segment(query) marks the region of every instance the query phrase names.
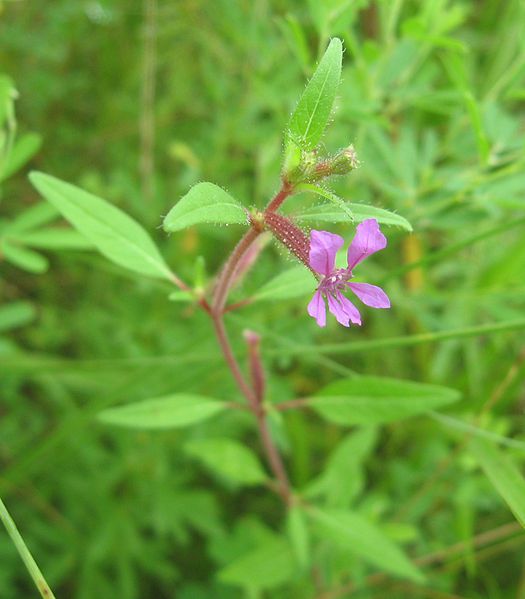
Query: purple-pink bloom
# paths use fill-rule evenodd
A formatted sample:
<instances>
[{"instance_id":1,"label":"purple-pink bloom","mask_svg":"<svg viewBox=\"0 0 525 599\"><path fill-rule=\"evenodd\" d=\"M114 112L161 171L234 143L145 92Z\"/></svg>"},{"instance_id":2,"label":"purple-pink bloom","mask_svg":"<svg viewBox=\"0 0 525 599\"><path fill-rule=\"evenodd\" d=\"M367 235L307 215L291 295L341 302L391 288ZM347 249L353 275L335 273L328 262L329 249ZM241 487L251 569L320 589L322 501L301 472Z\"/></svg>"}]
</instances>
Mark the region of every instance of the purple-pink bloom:
<instances>
[{"instance_id":1,"label":"purple-pink bloom","mask_svg":"<svg viewBox=\"0 0 525 599\"><path fill-rule=\"evenodd\" d=\"M318 325L323 328L326 324L326 310L325 297L328 302L328 307L339 323L346 327L350 326L350 322L361 326L361 315L356 307L342 292L349 289L366 305L376 308L390 308L390 300L384 291L379 287L365 283L350 283L353 268L368 256L386 247L387 241L375 219L368 219L358 225L355 236L348 249L347 254L348 263L347 268L339 269L335 268L335 259L337 252L344 244L343 238L338 235L325 231L312 230L310 236L309 265L317 273L323 277L313 297L308 306L308 314L316 319Z\"/></svg>"}]
</instances>

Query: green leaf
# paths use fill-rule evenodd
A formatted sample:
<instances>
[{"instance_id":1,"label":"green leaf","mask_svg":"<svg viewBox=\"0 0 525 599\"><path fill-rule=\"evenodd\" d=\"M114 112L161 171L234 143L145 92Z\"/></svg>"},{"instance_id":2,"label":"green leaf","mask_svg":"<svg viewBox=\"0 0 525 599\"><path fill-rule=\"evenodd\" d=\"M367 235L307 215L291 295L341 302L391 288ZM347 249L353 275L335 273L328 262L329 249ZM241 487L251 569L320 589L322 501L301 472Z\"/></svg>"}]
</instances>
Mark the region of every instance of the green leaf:
<instances>
[{"instance_id":1,"label":"green leaf","mask_svg":"<svg viewBox=\"0 0 525 599\"><path fill-rule=\"evenodd\" d=\"M168 298L170 301L186 303L195 301L195 295L189 291L177 290L169 294Z\"/></svg>"},{"instance_id":2,"label":"green leaf","mask_svg":"<svg viewBox=\"0 0 525 599\"><path fill-rule=\"evenodd\" d=\"M12 235L8 235L9 238L15 240L21 244L40 249L57 250L68 250L66 249L80 250L93 249L93 245L82 235L77 231L69 228L57 227L50 227L44 229L24 232Z\"/></svg>"},{"instance_id":3,"label":"green leaf","mask_svg":"<svg viewBox=\"0 0 525 599\"><path fill-rule=\"evenodd\" d=\"M257 485L265 482L268 478L256 457L251 450L234 440L226 438L213 438L191 441L184 446L184 450L190 455L201 461L212 473L220 475L236 483L247 485Z\"/></svg>"},{"instance_id":4,"label":"green leaf","mask_svg":"<svg viewBox=\"0 0 525 599\"><path fill-rule=\"evenodd\" d=\"M525 529L525 480L522 474L514 463L499 449L491 442L478 438L471 440L469 447L471 451L485 472L487 476L497 491L508 505L518 521Z\"/></svg>"},{"instance_id":5,"label":"green leaf","mask_svg":"<svg viewBox=\"0 0 525 599\"><path fill-rule=\"evenodd\" d=\"M493 442L496 444L516 449L521 451L525 451L525 441L510 438L472 424L463 420L439 413L435 412L429 414L433 419L450 428L455 429L464 433L468 433L469 436L474 435Z\"/></svg>"},{"instance_id":6,"label":"green leaf","mask_svg":"<svg viewBox=\"0 0 525 599\"><path fill-rule=\"evenodd\" d=\"M291 550L285 540L275 538L268 541L234 561L220 571L218 577L220 581L252 590L271 589L280 585L290 580L294 573L294 562Z\"/></svg>"},{"instance_id":7,"label":"green leaf","mask_svg":"<svg viewBox=\"0 0 525 599\"><path fill-rule=\"evenodd\" d=\"M70 184L43 173L33 172L29 178L40 193L107 258L119 265L143 275L171 280L172 274L149 235L136 221L119 209L98 197Z\"/></svg>"},{"instance_id":8,"label":"green leaf","mask_svg":"<svg viewBox=\"0 0 525 599\"><path fill-rule=\"evenodd\" d=\"M17 97L17 92L13 82L10 78L0 73L0 128L4 125L7 120L7 127L11 125L10 121L14 121L14 101Z\"/></svg>"},{"instance_id":9,"label":"green leaf","mask_svg":"<svg viewBox=\"0 0 525 599\"><path fill-rule=\"evenodd\" d=\"M139 429L165 429L183 427L205 420L218 413L228 408L226 403L207 397L182 393L165 396L141 401L135 403L113 408L106 409L98 414L98 419L107 424Z\"/></svg>"},{"instance_id":10,"label":"green leaf","mask_svg":"<svg viewBox=\"0 0 525 599\"><path fill-rule=\"evenodd\" d=\"M24 325L30 322L35 318L36 314L35 310L32 304L26 301L17 301L0 307L0 333Z\"/></svg>"},{"instance_id":11,"label":"green leaf","mask_svg":"<svg viewBox=\"0 0 525 599\"><path fill-rule=\"evenodd\" d=\"M318 283L311 273L303 266L298 266L289 269L279 274L261 287L251 299L255 301L291 299L313 293Z\"/></svg>"},{"instance_id":12,"label":"green leaf","mask_svg":"<svg viewBox=\"0 0 525 599\"><path fill-rule=\"evenodd\" d=\"M40 135L33 133L29 133L19 138L16 142L3 166L0 170L0 182L4 181L26 164L40 148L42 140Z\"/></svg>"},{"instance_id":13,"label":"green leaf","mask_svg":"<svg viewBox=\"0 0 525 599\"><path fill-rule=\"evenodd\" d=\"M43 256L33 251L10 242L6 239L3 239L0 248L0 255L2 253L7 261L22 269L35 274L40 274L46 271L49 265L47 259Z\"/></svg>"},{"instance_id":14,"label":"green leaf","mask_svg":"<svg viewBox=\"0 0 525 599\"><path fill-rule=\"evenodd\" d=\"M192 187L187 194L182 197L169 212L163 222L164 231L173 232L200 223L227 224L247 224L248 220L245 208L228 193L218 186L208 182L202 182Z\"/></svg>"},{"instance_id":15,"label":"green leaf","mask_svg":"<svg viewBox=\"0 0 525 599\"><path fill-rule=\"evenodd\" d=\"M314 222L330 222L335 223L356 221L361 222L367 219L372 218L376 219L379 223L387 225L398 226L408 231L413 231L410 222L403 217L390 211L372 206L363 204L346 202L331 192L322 188L312 185L301 185L302 190L316 193L326 198L331 200L332 204L322 204L306 209L300 214L295 216L296 221L305 223ZM344 204L345 209L342 208L339 202L335 202L335 197Z\"/></svg>"},{"instance_id":16,"label":"green leaf","mask_svg":"<svg viewBox=\"0 0 525 599\"><path fill-rule=\"evenodd\" d=\"M340 212L346 217L345 221L353 222L355 220L354 215L348 204L341 198L332 192L321 187L307 183L303 183L298 187L298 191L305 191L315 193L324 197L330 201L334 206L334 208Z\"/></svg>"},{"instance_id":17,"label":"green leaf","mask_svg":"<svg viewBox=\"0 0 525 599\"><path fill-rule=\"evenodd\" d=\"M365 482L364 469L363 463L373 449L377 436L376 428L368 427L353 432L345 437L337 446L328 459L321 473L308 487L306 493L308 498L323 497L326 506L346 508L355 496L362 491Z\"/></svg>"},{"instance_id":18,"label":"green leaf","mask_svg":"<svg viewBox=\"0 0 525 599\"><path fill-rule=\"evenodd\" d=\"M309 565L311 556L310 540L308 527L305 516L305 512L300 506L291 506L288 511L286 525L287 531L295 557L299 566L304 569Z\"/></svg>"},{"instance_id":19,"label":"green leaf","mask_svg":"<svg viewBox=\"0 0 525 599\"><path fill-rule=\"evenodd\" d=\"M340 510L322 510L316 509L308 512L312 519L316 523L323 538L329 540L350 553L361 557L382 570L416 582L421 582L425 579L422 574L397 545L390 540L381 530L357 513Z\"/></svg>"},{"instance_id":20,"label":"green leaf","mask_svg":"<svg viewBox=\"0 0 525 599\"><path fill-rule=\"evenodd\" d=\"M342 425L386 423L423 413L459 400L461 395L458 391L445 387L389 378L363 376L338 381L329 385L307 400L307 404L326 420Z\"/></svg>"},{"instance_id":21,"label":"green leaf","mask_svg":"<svg viewBox=\"0 0 525 599\"><path fill-rule=\"evenodd\" d=\"M342 62L342 42L337 38L333 38L301 97L291 117L288 127L288 134L302 149L311 150L317 145L327 125L336 95L341 74Z\"/></svg>"},{"instance_id":22,"label":"green leaf","mask_svg":"<svg viewBox=\"0 0 525 599\"><path fill-rule=\"evenodd\" d=\"M17 216L15 220L11 221L5 229L5 232L10 235L28 231L56 220L59 214L56 208L47 202L40 202L34 205L33 205Z\"/></svg>"}]
</instances>

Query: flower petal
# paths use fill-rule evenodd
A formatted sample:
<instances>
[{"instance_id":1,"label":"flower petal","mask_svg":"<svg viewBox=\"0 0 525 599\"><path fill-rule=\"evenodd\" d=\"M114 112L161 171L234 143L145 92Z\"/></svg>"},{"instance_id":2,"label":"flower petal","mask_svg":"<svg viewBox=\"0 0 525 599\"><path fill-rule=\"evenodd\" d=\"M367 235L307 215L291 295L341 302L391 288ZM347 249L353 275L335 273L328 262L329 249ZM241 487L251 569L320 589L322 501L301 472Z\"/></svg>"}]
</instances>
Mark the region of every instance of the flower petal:
<instances>
[{"instance_id":1,"label":"flower petal","mask_svg":"<svg viewBox=\"0 0 525 599\"><path fill-rule=\"evenodd\" d=\"M360 262L368 256L376 252L385 248L387 244L386 238L380 230L379 225L376 219L367 219L357 226L356 234L349 247L347 255L348 259L348 270L350 271Z\"/></svg>"},{"instance_id":2,"label":"flower petal","mask_svg":"<svg viewBox=\"0 0 525 599\"><path fill-rule=\"evenodd\" d=\"M344 310L347 315L352 323L357 325L361 325L361 319L359 311L355 305L346 297L339 291L336 294L336 295Z\"/></svg>"},{"instance_id":3,"label":"flower petal","mask_svg":"<svg viewBox=\"0 0 525 599\"><path fill-rule=\"evenodd\" d=\"M327 295L329 311L334 315L339 323L346 327L350 326L349 324L350 318L344 309L342 304L331 294Z\"/></svg>"},{"instance_id":4,"label":"flower petal","mask_svg":"<svg viewBox=\"0 0 525 599\"><path fill-rule=\"evenodd\" d=\"M312 230L310 236L309 262L312 269L318 273L326 276L330 274L334 268L335 264L335 258L337 251L341 248L344 243L343 238L338 235L325 231L320 231Z\"/></svg>"},{"instance_id":5,"label":"flower petal","mask_svg":"<svg viewBox=\"0 0 525 599\"><path fill-rule=\"evenodd\" d=\"M379 287L374 285L363 283L348 283L348 286L365 305L376 308L390 308L391 304L389 299L385 292Z\"/></svg>"},{"instance_id":6,"label":"flower petal","mask_svg":"<svg viewBox=\"0 0 525 599\"><path fill-rule=\"evenodd\" d=\"M320 291L318 290L314 295L307 308L308 314L312 317L316 319L318 326L325 327L326 323L326 306L324 300Z\"/></svg>"}]
</instances>

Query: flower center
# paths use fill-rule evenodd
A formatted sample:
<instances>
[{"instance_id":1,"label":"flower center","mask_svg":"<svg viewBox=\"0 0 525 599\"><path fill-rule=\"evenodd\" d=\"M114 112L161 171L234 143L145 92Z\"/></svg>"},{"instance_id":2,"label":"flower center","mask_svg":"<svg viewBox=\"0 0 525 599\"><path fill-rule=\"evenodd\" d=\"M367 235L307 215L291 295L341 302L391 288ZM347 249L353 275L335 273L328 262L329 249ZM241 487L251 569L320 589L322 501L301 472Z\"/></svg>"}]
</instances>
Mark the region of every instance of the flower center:
<instances>
[{"instance_id":1,"label":"flower center","mask_svg":"<svg viewBox=\"0 0 525 599\"><path fill-rule=\"evenodd\" d=\"M338 290L341 291L346 289L346 284L349 279L352 278L352 272L345 269L336 269L328 275L324 277L319 286L320 290L325 293L330 293Z\"/></svg>"}]
</instances>

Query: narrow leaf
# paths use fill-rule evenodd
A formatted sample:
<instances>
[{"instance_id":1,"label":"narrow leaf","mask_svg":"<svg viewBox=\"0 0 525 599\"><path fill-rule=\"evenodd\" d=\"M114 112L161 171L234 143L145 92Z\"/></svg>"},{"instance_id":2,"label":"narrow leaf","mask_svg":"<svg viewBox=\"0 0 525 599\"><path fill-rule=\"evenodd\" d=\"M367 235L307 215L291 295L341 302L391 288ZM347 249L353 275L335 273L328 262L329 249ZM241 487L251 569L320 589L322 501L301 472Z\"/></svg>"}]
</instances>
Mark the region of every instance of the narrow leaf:
<instances>
[{"instance_id":1,"label":"narrow leaf","mask_svg":"<svg viewBox=\"0 0 525 599\"><path fill-rule=\"evenodd\" d=\"M163 224L164 231L173 232L200 223L227 224L247 224L247 212L240 203L220 187L208 182L202 182L191 188L188 193L179 200L164 219Z\"/></svg>"},{"instance_id":2,"label":"narrow leaf","mask_svg":"<svg viewBox=\"0 0 525 599\"><path fill-rule=\"evenodd\" d=\"M11 235L7 236L21 244L40 249L57 250L64 250L69 249L78 250L93 249L93 245L82 235L77 231L69 228L55 227L48 228Z\"/></svg>"},{"instance_id":3,"label":"narrow leaf","mask_svg":"<svg viewBox=\"0 0 525 599\"><path fill-rule=\"evenodd\" d=\"M40 274L44 272L48 269L48 262L45 257L33 251L10 242L5 238L0 245L0 254L3 254L7 261L22 269L35 274Z\"/></svg>"},{"instance_id":4,"label":"narrow leaf","mask_svg":"<svg viewBox=\"0 0 525 599\"><path fill-rule=\"evenodd\" d=\"M301 97L291 117L288 127L289 136L302 148L308 150L313 149L319 141L327 125L336 95L341 74L342 62L342 42L337 38L333 38Z\"/></svg>"},{"instance_id":5,"label":"narrow leaf","mask_svg":"<svg viewBox=\"0 0 525 599\"><path fill-rule=\"evenodd\" d=\"M0 333L26 324L30 322L35 318L36 314L35 310L32 304L26 301L15 301L0 307Z\"/></svg>"},{"instance_id":6,"label":"narrow leaf","mask_svg":"<svg viewBox=\"0 0 525 599\"><path fill-rule=\"evenodd\" d=\"M28 162L39 149L42 142L41 136L35 133L29 133L24 135L17 140L0 172L0 182L5 180L15 173Z\"/></svg>"},{"instance_id":7,"label":"narrow leaf","mask_svg":"<svg viewBox=\"0 0 525 599\"><path fill-rule=\"evenodd\" d=\"M469 448L485 472L487 476L497 491L508 505L518 521L525 529L525 480L522 474L508 456L499 449L492 443L480 438L471 440Z\"/></svg>"},{"instance_id":8,"label":"narrow leaf","mask_svg":"<svg viewBox=\"0 0 525 599\"><path fill-rule=\"evenodd\" d=\"M317 509L308 512L318 526L323 538L330 540L350 553L359 556L384 571L389 572L416 582L422 582L424 578L421 572L413 565L400 548L387 537L382 531L359 514L340 510L321 510Z\"/></svg>"},{"instance_id":9,"label":"narrow leaf","mask_svg":"<svg viewBox=\"0 0 525 599\"><path fill-rule=\"evenodd\" d=\"M105 410L98 414L98 419L107 424L140 429L166 429L187 426L205 420L228 408L226 403L202 396L180 393L167 396L145 400L130 404Z\"/></svg>"},{"instance_id":10,"label":"narrow leaf","mask_svg":"<svg viewBox=\"0 0 525 599\"><path fill-rule=\"evenodd\" d=\"M40 202L27 208L5 227L4 231L10 235L25 232L46 224L57 219L59 214L56 208L47 202Z\"/></svg>"},{"instance_id":11,"label":"narrow leaf","mask_svg":"<svg viewBox=\"0 0 525 599\"><path fill-rule=\"evenodd\" d=\"M183 449L190 455L201 461L212 473L220 475L236 483L247 485L257 485L265 482L268 478L261 466L258 459L250 450L234 440L226 438L210 438L188 442Z\"/></svg>"},{"instance_id":12,"label":"narrow leaf","mask_svg":"<svg viewBox=\"0 0 525 599\"><path fill-rule=\"evenodd\" d=\"M153 241L144 228L124 212L102 199L79 188L43 173L33 172L30 176L30 180L40 193L107 258L119 265L144 275L171 280L172 275Z\"/></svg>"},{"instance_id":13,"label":"narrow leaf","mask_svg":"<svg viewBox=\"0 0 525 599\"><path fill-rule=\"evenodd\" d=\"M276 538L267 540L264 544L238 558L220 571L218 577L220 581L254 590L274 588L288 581L294 575L294 560L288 544L283 540Z\"/></svg>"},{"instance_id":14,"label":"narrow leaf","mask_svg":"<svg viewBox=\"0 0 525 599\"><path fill-rule=\"evenodd\" d=\"M387 225L398 226L408 231L413 231L412 227L409 221L403 217L397 214L387 210L368 205L356 203L350 203L345 201L326 189L309 184L300 186L302 190L314 192L330 200L331 204L323 204L306 209L300 214L295 217L297 221L306 223L313 222L330 222L334 223L345 222L361 221L371 218L375 218L379 223Z\"/></svg>"},{"instance_id":15,"label":"narrow leaf","mask_svg":"<svg viewBox=\"0 0 525 599\"><path fill-rule=\"evenodd\" d=\"M364 467L363 463L373 447L377 437L376 429L372 427L365 427L357 430L348 435L339 443L326 462L320 475L309 484L306 492L308 498L322 497L326 506L340 508L347 507L355 496L362 491L365 482Z\"/></svg>"},{"instance_id":16,"label":"narrow leaf","mask_svg":"<svg viewBox=\"0 0 525 599\"><path fill-rule=\"evenodd\" d=\"M338 381L329 385L307 400L307 404L326 420L342 425L363 424L379 424L397 420L423 413L459 400L460 392L446 387L388 378L363 376Z\"/></svg>"},{"instance_id":17,"label":"narrow leaf","mask_svg":"<svg viewBox=\"0 0 525 599\"><path fill-rule=\"evenodd\" d=\"M300 506L291 506L288 511L286 525L288 536L299 567L304 569L309 565L311 556L310 539L308 525L305 516L305 512Z\"/></svg>"},{"instance_id":18,"label":"narrow leaf","mask_svg":"<svg viewBox=\"0 0 525 599\"><path fill-rule=\"evenodd\" d=\"M341 198L332 192L321 187L312 184L304 183L298 187L298 191L306 191L315 193L324 197L330 201L335 206L333 207L345 216L345 221L353 222L355 220L354 215L348 204Z\"/></svg>"}]
</instances>

